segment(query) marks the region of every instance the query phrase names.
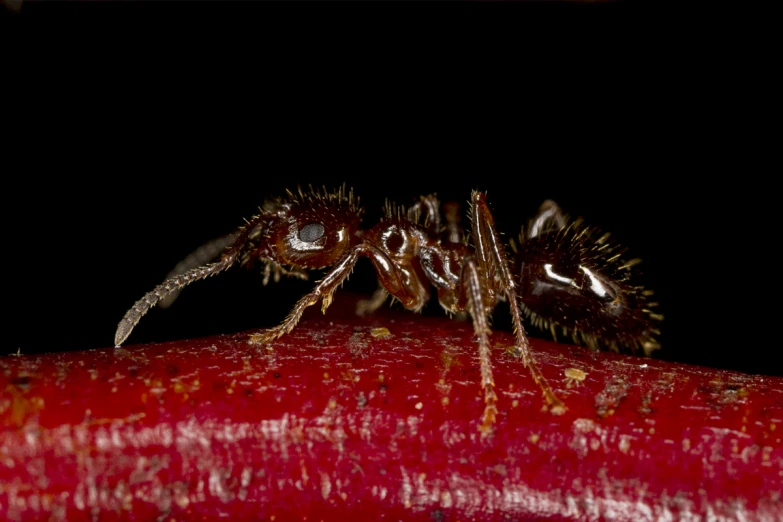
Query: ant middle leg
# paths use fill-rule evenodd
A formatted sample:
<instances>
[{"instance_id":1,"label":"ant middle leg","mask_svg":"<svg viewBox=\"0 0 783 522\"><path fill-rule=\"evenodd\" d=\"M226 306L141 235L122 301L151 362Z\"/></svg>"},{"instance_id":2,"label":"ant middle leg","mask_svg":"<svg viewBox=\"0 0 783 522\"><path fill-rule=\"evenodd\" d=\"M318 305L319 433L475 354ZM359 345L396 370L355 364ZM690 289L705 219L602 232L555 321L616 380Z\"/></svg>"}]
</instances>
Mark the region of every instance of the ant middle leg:
<instances>
[{"instance_id":1,"label":"ant middle leg","mask_svg":"<svg viewBox=\"0 0 783 522\"><path fill-rule=\"evenodd\" d=\"M381 307L390 295L381 283L378 287L369 299L362 299L357 302L356 307L356 315L362 317L367 315L371 315Z\"/></svg>"},{"instance_id":2,"label":"ant middle leg","mask_svg":"<svg viewBox=\"0 0 783 522\"><path fill-rule=\"evenodd\" d=\"M525 236L529 239L536 237L551 229L560 230L566 226L568 219L566 215L562 210L557 203L552 200L546 200L541 205L536 215L530 222L527 228Z\"/></svg>"}]
</instances>

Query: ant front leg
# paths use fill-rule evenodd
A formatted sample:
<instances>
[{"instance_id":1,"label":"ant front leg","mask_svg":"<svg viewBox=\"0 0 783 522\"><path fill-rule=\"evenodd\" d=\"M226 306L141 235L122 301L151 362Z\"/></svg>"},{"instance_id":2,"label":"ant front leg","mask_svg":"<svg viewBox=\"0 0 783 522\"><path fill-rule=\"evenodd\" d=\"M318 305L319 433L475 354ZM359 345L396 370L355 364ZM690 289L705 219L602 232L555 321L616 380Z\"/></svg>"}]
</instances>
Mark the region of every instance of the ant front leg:
<instances>
[{"instance_id":1,"label":"ant front leg","mask_svg":"<svg viewBox=\"0 0 783 522\"><path fill-rule=\"evenodd\" d=\"M550 408L551 413L558 415L563 414L567 408L554 392L551 386L541 372L533 357L523 325L514 281L509 268L504 248L495 229L494 220L487 204L485 194L474 191L472 197L472 209L473 237L476 250L476 256L479 270L486 275L487 285L497 284L508 300L520 354L524 363L530 370L535 382L539 385Z\"/></svg>"},{"instance_id":2,"label":"ant front leg","mask_svg":"<svg viewBox=\"0 0 783 522\"><path fill-rule=\"evenodd\" d=\"M384 265L391 265L390 261L377 249L370 245L362 244L355 247L326 274L313 291L299 300L286 318L281 324L262 333L251 335L249 342L253 344L265 344L291 332L298 323L302 315L307 308L322 300L321 312L325 313L333 299L333 293L346 279L352 271L359 257L364 256L370 257L376 266L380 263Z\"/></svg>"}]
</instances>

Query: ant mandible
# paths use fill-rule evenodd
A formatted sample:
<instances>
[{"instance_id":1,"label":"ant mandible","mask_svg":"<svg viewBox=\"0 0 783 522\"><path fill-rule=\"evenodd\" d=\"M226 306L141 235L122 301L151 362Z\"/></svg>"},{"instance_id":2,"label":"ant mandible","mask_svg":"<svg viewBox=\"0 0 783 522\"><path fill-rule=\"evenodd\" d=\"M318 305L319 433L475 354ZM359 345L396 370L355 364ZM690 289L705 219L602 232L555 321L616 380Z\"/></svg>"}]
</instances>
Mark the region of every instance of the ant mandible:
<instances>
[{"instance_id":1,"label":"ant mandible","mask_svg":"<svg viewBox=\"0 0 783 522\"><path fill-rule=\"evenodd\" d=\"M138 301L126 314L116 330L115 345L122 345L142 316L163 299L169 299L186 285L223 271L238 262L248 267L257 260L265 264L265 284L271 274L307 278L307 270L329 268L313 290L298 301L282 324L250 337L250 344L266 344L293 330L306 308L321 302L322 312L331 304L334 291L346 280L360 257L368 257L375 267L381 288L372 299L364 304L364 311L373 311L390 295L409 310L418 311L427 303L433 285L443 308L452 313L469 312L477 339L485 407L479 428L484 433L490 433L498 411L491 366L489 317L499 300L508 300L519 354L541 388L552 413L561 415L566 409L536 364L521 320L524 312L536 326L549 327L554 335L556 325L596 349L600 342L615 350L620 347L641 348L648 354L657 347L655 321L663 318L650 310L656 304L646 302L651 293L634 284L630 270L639 260L621 261L622 252L607 240L608 233L594 239L595 230L568 219L554 202L546 201L520 237L520 244L511 243L514 257L510 265L483 192L473 191L470 208L472 247L467 242L454 206L447 206L443 218L435 195L423 197L408 209L387 203L385 217L369 230L359 228L363 211L351 190L318 191L311 189L270 201L234 235L217 241L218 246L228 245L217 262L192 268L188 264L200 264L210 248L184 262L169 278Z\"/></svg>"}]
</instances>

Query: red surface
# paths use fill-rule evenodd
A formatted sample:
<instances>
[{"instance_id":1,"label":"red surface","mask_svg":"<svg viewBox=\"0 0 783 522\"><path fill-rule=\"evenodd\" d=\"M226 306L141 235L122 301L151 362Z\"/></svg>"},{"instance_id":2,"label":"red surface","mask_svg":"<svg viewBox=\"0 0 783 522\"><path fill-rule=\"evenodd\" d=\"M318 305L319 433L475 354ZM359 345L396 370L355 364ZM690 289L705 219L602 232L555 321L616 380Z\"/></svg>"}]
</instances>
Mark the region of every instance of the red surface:
<instances>
[{"instance_id":1,"label":"red surface","mask_svg":"<svg viewBox=\"0 0 783 522\"><path fill-rule=\"evenodd\" d=\"M483 406L476 349L470 324L400 312L384 312L368 319L331 315L306 318L294 332L271 345L272 350L249 348L246 333L189 341L37 356L0 358L0 520L218 520L409 520L602 519L626 520L691 519L783 520L783 379L683 366L538 341L533 346L543 371L570 410L558 417L545 411L543 397L520 362L503 351L514 342L509 332L493 334L495 380L500 412L493 437L482 439L477 429ZM581 386L568 388L563 373L572 367L588 373ZM373 335L376 327L389 328L389 337Z\"/></svg>"}]
</instances>

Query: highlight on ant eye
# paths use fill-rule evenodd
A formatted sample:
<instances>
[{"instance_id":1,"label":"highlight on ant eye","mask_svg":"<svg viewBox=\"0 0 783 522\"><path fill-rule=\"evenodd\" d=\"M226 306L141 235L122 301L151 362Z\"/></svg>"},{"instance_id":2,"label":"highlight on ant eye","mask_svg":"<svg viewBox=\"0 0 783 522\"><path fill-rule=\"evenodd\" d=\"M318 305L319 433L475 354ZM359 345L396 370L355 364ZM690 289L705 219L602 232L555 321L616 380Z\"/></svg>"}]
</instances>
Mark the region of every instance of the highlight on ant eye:
<instances>
[{"instance_id":1,"label":"highlight on ant eye","mask_svg":"<svg viewBox=\"0 0 783 522\"><path fill-rule=\"evenodd\" d=\"M320 303L324 313L360 258L367 258L377 274L379 289L370 299L361 301L356 313L371 314L390 298L412 311L422 310L434 291L441 306L450 314L470 315L477 344L485 408L477 427L484 436L494 431L499 405L492 373L489 315L501 299L508 302L519 357L529 369L552 415L564 414L566 407L537 366L522 318L557 337L558 333L594 349L642 351L647 355L659 348L659 325L664 316L654 312L653 292L641 286L635 268L639 259L625 259L625 250L608 240L609 235L568 217L554 201L546 200L515 241L509 241L509 257L483 192L473 191L465 221L455 203L442 206L435 195L422 196L407 208L387 201L381 221L362 227L363 209L353 191L344 186L334 190L308 188L266 201L256 214L234 233L209 244L221 248L202 248L178 265L166 280L136 302L119 323L115 337L116 347L125 342L143 316L159 303L171 300L184 287L238 265L249 268L262 265L265 285L272 275L276 281L283 275L307 280L309 271L325 269L327 273L296 304L280 325L248 336L249 345L264 345L294 330L306 308ZM586 377L579 369L566 370L567 386L578 385Z\"/></svg>"}]
</instances>

